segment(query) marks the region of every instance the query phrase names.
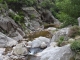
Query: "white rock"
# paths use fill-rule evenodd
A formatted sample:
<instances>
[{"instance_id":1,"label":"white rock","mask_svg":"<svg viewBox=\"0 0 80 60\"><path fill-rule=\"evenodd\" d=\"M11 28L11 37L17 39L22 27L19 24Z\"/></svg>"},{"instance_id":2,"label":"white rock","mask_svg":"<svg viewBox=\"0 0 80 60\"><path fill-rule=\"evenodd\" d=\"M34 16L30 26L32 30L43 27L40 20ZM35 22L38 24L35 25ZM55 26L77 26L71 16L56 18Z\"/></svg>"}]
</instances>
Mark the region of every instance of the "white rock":
<instances>
[{"instance_id":1,"label":"white rock","mask_svg":"<svg viewBox=\"0 0 80 60\"><path fill-rule=\"evenodd\" d=\"M50 31L55 31L57 29L53 27L50 27L45 30Z\"/></svg>"},{"instance_id":2,"label":"white rock","mask_svg":"<svg viewBox=\"0 0 80 60\"><path fill-rule=\"evenodd\" d=\"M29 45L27 46L31 46L32 44L32 42L30 41L26 43Z\"/></svg>"},{"instance_id":3,"label":"white rock","mask_svg":"<svg viewBox=\"0 0 80 60\"><path fill-rule=\"evenodd\" d=\"M72 38L71 38L67 41L70 43L74 42L76 40Z\"/></svg>"},{"instance_id":4,"label":"white rock","mask_svg":"<svg viewBox=\"0 0 80 60\"><path fill-rule=\"evenodd\" d=\"M36 38L36 39L32 41L32 48L36 47L40 47L43 41L44 42L47 44L50 43L50 39L49 39L45 37L38 37L40 38Z\"/></svg>"},{"instance_id":5,"label":"white rock","mask_svg":"<svg viewBox=\"0 0 80 60\"><path fill-rule=\"evenodd\" d=\"M0 48L0 56L5 52L5 48Z\"/></svg>"},{"instance_id":6,"label":"white rock","mask_svg":"<svg viewBox=\"0 0 80 60\"><path fill-rule=\"evenodd\" d=\"M23 44L18 44L14 47L13 48L13 53L17 55L20 55L27 54L28 50L27 52L26 46L25 48Z\"/></svg>"},{"instance_id":7,"label":"white rock","mask_svg":"<svg viewBox=\"0 0 80 60\"><path fill-rule=\"evenodd\" d=\"M51 41L50 46L57 47L57 42L52 42Z\"/></svg>"},{"instance_id":8,"label":"white rock","mask_svg":"<svg viewBox=\"0 0 80 60\"><path fill-rule=\"evenodd\" d=\"M47 44L44 42L42 42L40 47L43 48L47 47Z\"/></svg>"}]
</instances>

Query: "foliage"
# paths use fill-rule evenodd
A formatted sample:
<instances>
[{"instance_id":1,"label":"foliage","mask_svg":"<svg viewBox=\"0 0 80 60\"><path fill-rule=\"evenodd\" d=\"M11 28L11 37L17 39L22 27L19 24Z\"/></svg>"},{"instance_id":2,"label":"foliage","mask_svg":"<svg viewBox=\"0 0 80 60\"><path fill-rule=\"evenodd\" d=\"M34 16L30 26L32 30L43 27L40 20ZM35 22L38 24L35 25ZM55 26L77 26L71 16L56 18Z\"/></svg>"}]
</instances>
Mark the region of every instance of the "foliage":
<instances>
[{"instance_id":1,"label":"foliage","mask_svg":"<svg viewBox=\"0 0 80 60\"><path fill-rule=\"evenodd\" d=\"M24 16L18 15L19 14L15 15L13 13L9 13L9 16L13 19L15 19L13 20L17 23L24 23Z\"/></svg>"},{"instance_id":2,"label":"foliage","mask_svg":"<svg viewBox=\"0 0 80 60\"><path fill-rule=\"evenodd\" d=\"M74 27L71 27L68 35L70 37L75 37L76 35L80 35L80 27L76 26L72 26Z\"/></svg>"},{"instance_id":3,"label":"foliage","mask_svg":"<svg viewBox=\"0 0 80 60\"><path fill-rule=\"evenodd\" d=\"M31 16L30 14L30 19L34 19L35 17L35 15L33 13Z\"/></svg>"},{"instance_id":4,"label":"foliage","mask_svg":"<svg viewBox=\"0 0 80 60\"><path fill-rule=\"evenodd\" d=\"M55 3L58 11L56 15L58 19L59 17L60 21L64 23L64 26L73 25L77 25L77 19L80 15L80 7L79 3L80 5L80 0L79 1L77 0L72 1L74 0L56 0L56 2ZM76 2L76 3L75 4L75 2ZM66 25L66 23L67 23L67 24Z\"/></svg>"},{"instance_id":5,"label":"foliage","mask_svg":"<svg viewBox=\"0 0 80 60\"><path fill-rule=\"evenodd\" d=\"M43 8L49 9L54 6L54 2L53 4L52 0L44 0L44 1L40 3L40 6Z\"/></svg>"},{"instance_id":6,"label":"foliage","mask_svg":"<svg viewBox=\"0 0 80 60\"><path fill-rule=\"evenodd\" d=\"M64 41L64 37L62 36L61 36L58 42L58 46L60 46L60 44Z\"/></svg>"},{"instance_id":7,"label":"foliage","mask_svg":"<svg viewBox=\"0 0 80 60\"><path fill-rule=\"evenodd\" d=\"M80 40L78 40L74 41L71 45L71 50L77 53L78 52L80 52Z\"/></svg>"}]
</instances>

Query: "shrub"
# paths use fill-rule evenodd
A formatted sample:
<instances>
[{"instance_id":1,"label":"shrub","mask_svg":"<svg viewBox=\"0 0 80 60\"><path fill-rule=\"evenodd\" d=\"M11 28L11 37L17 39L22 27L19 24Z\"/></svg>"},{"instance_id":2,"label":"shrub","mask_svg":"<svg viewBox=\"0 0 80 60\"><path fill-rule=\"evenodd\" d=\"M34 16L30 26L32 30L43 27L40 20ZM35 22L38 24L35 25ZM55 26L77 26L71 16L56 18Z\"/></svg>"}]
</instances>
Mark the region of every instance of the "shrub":
<instances>
[{"instance_id":1,"label":"shrub","mask_svg":"<svg viewBox=\"0 0 80 60\"><path fill-rule=\"evenodd\" d=\"M40 3L40 6L43 8L49 9L54 6L54 3L50 0L44 0L44 1Z\"/></svg>"},{"instance_id":2,"label":"shrub","mask_svg":"<svg viewBox=\"0 0 80 60\"><path fill-rule=\"evenodd\" d=\"M76 35L80 35L80 27L76 26L72 26L74 27L71 27L68 35L70 37L75 37Z\"/></svg>"},{"instance_id":3,"label":"shrub","mask_svg":"<svg viewBox=\"0 0 80 60\"><path fill-rule=\"evenodd\" d=\"M80 40L77 40L73 42L70 47L71 47L71 50L75 52L75 53L80 52Z\"/></svg>"},{"instance_id":4,"label":"shrub","mask_svg":"<svg viewBox=\"0 0 80 60\"><path fill-rule=\"evenodd\" d=\"M58 46L60 46L60 44L64 41L64 37L62 36L61 36L58 42Z\"/></svg>"},{"instance_id":5,"label":"shrub","mask_svg":"<svg viewBox=\"0 0 80 60\"><path fill-rule=\"evenodd\" d=\"M35 17L36 16L32 14L31 16L30 14L30 19L34 19Z\"/></svg>"}]
</instances>

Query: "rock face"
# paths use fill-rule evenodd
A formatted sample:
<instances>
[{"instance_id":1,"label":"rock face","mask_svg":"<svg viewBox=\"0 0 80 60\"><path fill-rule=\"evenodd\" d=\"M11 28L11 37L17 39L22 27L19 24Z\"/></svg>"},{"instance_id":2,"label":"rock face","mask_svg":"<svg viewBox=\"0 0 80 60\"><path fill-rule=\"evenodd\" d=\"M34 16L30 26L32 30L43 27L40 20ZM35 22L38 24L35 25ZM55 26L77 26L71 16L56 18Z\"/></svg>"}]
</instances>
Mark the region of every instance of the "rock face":
<instances>
[{"instance_id":1,"label":"rock face","mask_svg":"<svg viewBox=\"0 0 80 60\"><path fill-rule=\"evenodd\" d=\"M0 31L0 47L8 47L9 45L9 47L13 46L17 44L17 41L8 37L2 33Z\"/></svg>"},{"instance_id":2,"label":"rock face","mask_svg":"<svg viewBox=\"0 0 80 60\"><path fill-rule=\"evenodd\" d=\"M47 11L43 11L41 15L42 20L45 22L49 23L53 23L57 25L60 25L60 22L57 20L59 19L57 19L53 16L49 10L45 10Z\"/></svg>"},{"instance_id":3,"label":"rock face","mask_svg":"<svg viewBox=\"0 0 80 60\"><path fill-rule=\"evenodd\" d=\"M7 16L5 17L1 16L0 19L0 28L2 28L5 32L6 30L8 34L9 32L8 36L14 38L16 35L16 40L20 40L25 36L25 34L19 27L18 29L18 25L14 22L14 20ZM21 39L18 37L23 37ZM16 31L17 31L17 32L16 33ZM18 38L19 38L20 39L18 39Z\"/></svg>"},{"instance_id":4,"label":"rock face","mask_svg":"<svg viewBox=\"0 0 80 60\"><path fill-rule=\"evenodd\" d=\"M59 40L61 36L64 36L64 40L68 40L68 36L69 28L64 28L62 29L61 29L53 34L53 36L51 41L55 41Z\"/></svg>"},{"instance_id":5,"label":"rock face","mask_svg":"<svg viewBox=\"0 0 80 60\"><path fill-rule=\"evenodd\" d=\"M37 56L41 56L40 60L70 60L70 59L73 55L71 49L70 50L70 45L65 45L67 46L59 47L49 47L44 50L40 53L37 54Z\"/></svg>"},{"instance_id":6,"label":"rock face","mask_svg":"<svg viewBox=\"0 0 80 60\"><path fill-rule=\"evenodd\" d=\"M23 7L22 9L26 12L24 13L28 13L24 15L27 16L25 18L26 22L25 23L28 28L32 30L35 30L40 27L40 23L42 23L40 16L40 14L32 7Z\"/></svg>"},{"instance_id":7,"label":"rock face","mask_svg":"<svg viewBox=\"0 0 80 60\"><path fill-rule=\"evenodd\" d=\"M38 37L40 38L36 38L36 39L32 41L32 48L36 47L45 47L50 43L50 39L43 37ZM43 44L44 43L46 44ZM43 46L43 45L44 45L45 46Z\"/></svg>"}]
</instances>

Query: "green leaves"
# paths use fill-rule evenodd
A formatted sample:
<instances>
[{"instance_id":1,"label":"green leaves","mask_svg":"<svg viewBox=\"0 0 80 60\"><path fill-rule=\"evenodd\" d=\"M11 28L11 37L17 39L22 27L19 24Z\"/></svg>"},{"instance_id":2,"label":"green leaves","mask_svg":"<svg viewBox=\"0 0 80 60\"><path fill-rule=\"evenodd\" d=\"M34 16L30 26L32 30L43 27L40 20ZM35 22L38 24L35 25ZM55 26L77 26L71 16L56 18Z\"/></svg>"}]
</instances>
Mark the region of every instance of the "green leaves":
<instances>
[{"instance_id":1,"label":"green leaves","mask_svg":"<svg viewBox=\"0 0 80 60\"><path fill-rule=\"evenodd\" d=\"M71 45L71 50L77 53L78 52L80 52L80 40L76 40L78 41L74 41Z\"/></svg>"}]
</instances>

